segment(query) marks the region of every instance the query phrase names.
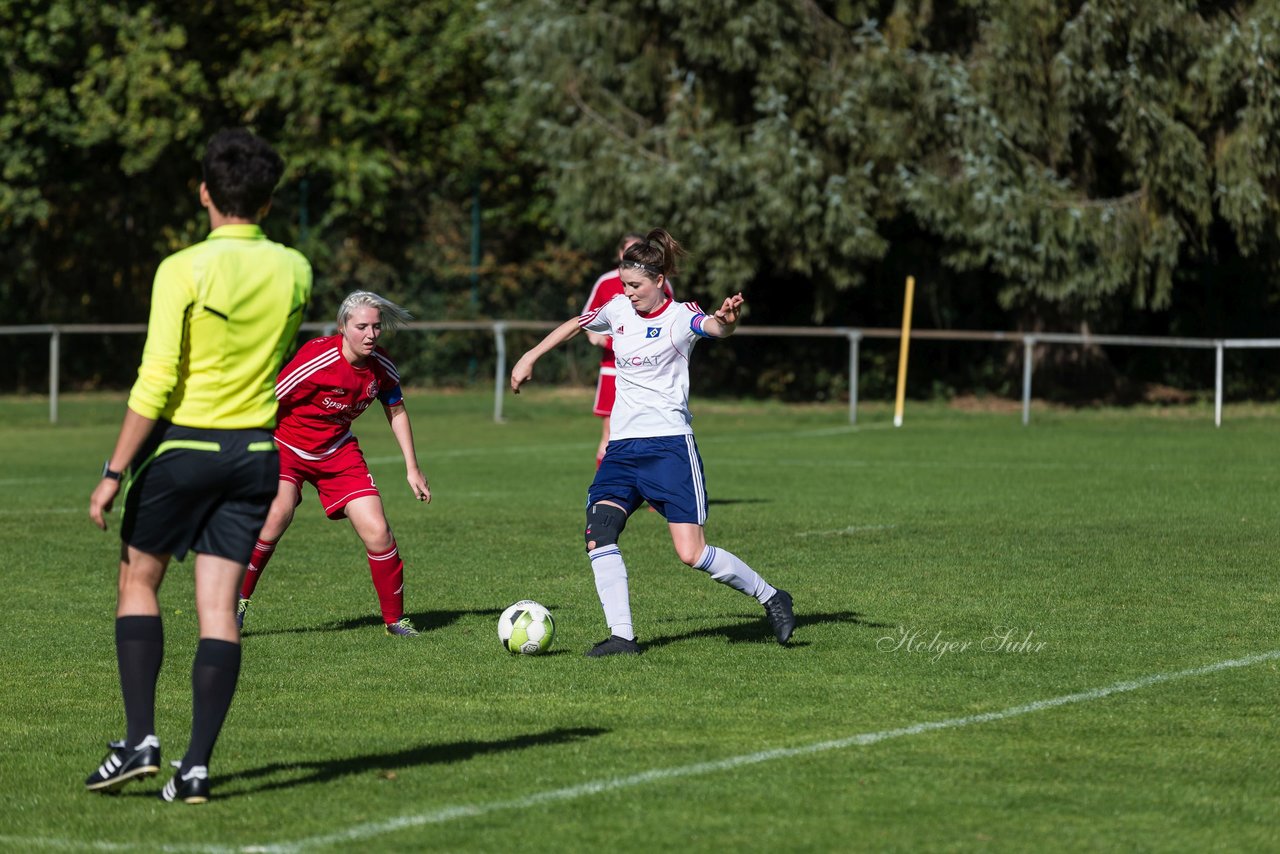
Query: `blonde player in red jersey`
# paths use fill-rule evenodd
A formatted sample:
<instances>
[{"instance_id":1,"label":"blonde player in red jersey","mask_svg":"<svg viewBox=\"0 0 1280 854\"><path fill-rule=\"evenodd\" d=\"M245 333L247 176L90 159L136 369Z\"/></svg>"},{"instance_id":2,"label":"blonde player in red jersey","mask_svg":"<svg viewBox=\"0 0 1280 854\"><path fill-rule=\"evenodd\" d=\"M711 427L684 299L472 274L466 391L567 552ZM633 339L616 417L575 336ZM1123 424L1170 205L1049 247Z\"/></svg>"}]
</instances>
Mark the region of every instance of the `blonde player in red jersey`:
<instances>
[{"instance_id":1,"label":"blonde player in red jersey","mask_svg":"<svg viewBox=\"0 0 1280 854\"><path fill-rule=\"evenodd\" d=\"M403 612L403 564L377 488L350 424L376 401L381 402L405 461L407 481L418 501L431 502L430 488L417 462L410 419L405 407L398 372L388 353L376 344L383 332L403 325L411 317L403 308L374 293L359 290L346 296L337 313L337 334L307 341L279 374L276 386L280 414L274 436L280 455L279 490L258 539L243 580L237 610L237 622L242 625L253 592L279 540L292 521L305 482L315 486L325 513L332 520L348 518L365 547L387 634L402 637L417 637L418 632Z\"/></svg>"}]
</instances>

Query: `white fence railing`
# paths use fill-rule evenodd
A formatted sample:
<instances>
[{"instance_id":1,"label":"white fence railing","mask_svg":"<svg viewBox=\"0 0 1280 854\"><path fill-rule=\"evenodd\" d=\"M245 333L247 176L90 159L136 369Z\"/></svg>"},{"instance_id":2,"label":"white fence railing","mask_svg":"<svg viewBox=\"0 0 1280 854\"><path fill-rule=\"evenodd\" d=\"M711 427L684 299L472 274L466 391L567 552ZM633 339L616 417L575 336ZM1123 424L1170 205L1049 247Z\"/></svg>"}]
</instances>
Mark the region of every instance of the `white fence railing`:
<instances>
[{"instance_id":1,"label":"white fence railing","mask_svg":"<svg viewBox=\"0 0 1280 854\"><path fill-rule=\"evenodd\" d=\"M957 342L1020 342L1023 347L1022 424L1029 425L1035 346L1040 345L1127 346L1214 350L1215 355L1214 392L1214 426L1221 426L1223 397L1224 352L1228 349L1280 349L1280 339L1210 339L1175 337L1004 332L920 329L909 332L911 339ZM739 327L735 335L779 337L842 338L848 341L849 423L857 422L860 344L863 338L900 339L901 330L892 328L809 327L791 326L748 326ZM558 324L542 321L447 321L443 322L410 322L404 329L408 331L487 331L494 336L496 354L494 380L494 420L502 422L505 391L508 386L506 336L508 330L550 331ZM146 324L45 324L41 325L0 326L0 335L48 335L49 357L49 417L51 423L57 423L61 341L63 335L100 334L140 334L146 332ZM302 330L333 332L332 323L306 323Z\"/></svg>"}]
</instances>

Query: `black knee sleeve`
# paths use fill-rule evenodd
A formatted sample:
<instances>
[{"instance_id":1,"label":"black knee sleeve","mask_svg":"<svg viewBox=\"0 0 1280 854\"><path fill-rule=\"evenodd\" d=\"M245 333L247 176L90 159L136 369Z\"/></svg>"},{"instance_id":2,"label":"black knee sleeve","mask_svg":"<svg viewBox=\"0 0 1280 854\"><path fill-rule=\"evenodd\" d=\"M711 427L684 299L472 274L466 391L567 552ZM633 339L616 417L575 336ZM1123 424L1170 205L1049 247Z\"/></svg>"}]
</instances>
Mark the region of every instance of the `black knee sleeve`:
<instances>
[{"instance_id":1,"label":"black knee sleeve","mask_svg":"<svg viewBox=\"0 0 1280 854\"><path fill-rule=\"evenodd\" d=\"M616 544L620 535L624 529L627 519L626 511L609 504L598 503L588 508L586 528L584 534L587 552L604 546Z\"/></svg>"}]
</instances>

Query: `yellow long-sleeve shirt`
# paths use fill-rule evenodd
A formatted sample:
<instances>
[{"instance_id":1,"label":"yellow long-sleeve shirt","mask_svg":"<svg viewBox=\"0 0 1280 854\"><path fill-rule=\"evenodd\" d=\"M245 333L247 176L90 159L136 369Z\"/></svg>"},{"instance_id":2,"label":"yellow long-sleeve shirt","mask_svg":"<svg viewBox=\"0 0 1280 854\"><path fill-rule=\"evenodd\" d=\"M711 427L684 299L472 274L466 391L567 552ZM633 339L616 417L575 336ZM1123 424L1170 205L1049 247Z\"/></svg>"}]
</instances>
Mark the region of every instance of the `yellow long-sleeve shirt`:
<instances>
[{"instance_id":1,"label":"yellow long-sleeve shirt","mask_svg":"<svg viewBox=\"0 0 1280 854\"><path fill-rule=\"evenodd\" d=\"M277 406L273 387L285 353L293 343L311 293L312 274L309 262L298 251L266 239L258 225L224 225L211 232L208 239L169 256L160 264L154 281L147 337L137 379L127 405L138 414L197 429L274 428Z\"/></svg>"}]
</instances>

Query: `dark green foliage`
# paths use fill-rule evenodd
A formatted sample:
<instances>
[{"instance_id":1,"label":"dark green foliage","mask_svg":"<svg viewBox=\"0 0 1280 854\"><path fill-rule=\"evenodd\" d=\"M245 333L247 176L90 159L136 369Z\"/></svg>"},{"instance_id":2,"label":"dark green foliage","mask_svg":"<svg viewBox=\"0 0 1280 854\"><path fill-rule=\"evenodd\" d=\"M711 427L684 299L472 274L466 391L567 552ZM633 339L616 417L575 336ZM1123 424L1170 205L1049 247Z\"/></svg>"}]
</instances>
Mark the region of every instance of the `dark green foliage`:
<instances>
[{"instance_id":1,"label":"dark green foliage","mask_svg":"<svg viewBox=\"0 0 1280 854\"><path fill-rule=\"evenodd\" d=\"M314 260L319 280L311 320L327 320L341 295L355 286L379 290L427 320L485 317L559 320L576 311L621 231L664 225L692 250L679 293L709 306L738 289L749 299L748 324L897 325L905 276L919 280L917 322L921 326L1242 337L1268 335L1280 293L1280 6L1254 2L827 0L553 0L303 3L0 0L0 304L9 323L143 320L157 260L205 233L196 199L199 150L214 129L244 123L277 143L289 167L266 227L271 237L298 245ZM714 356L713 378L742 381L741 390L802 398L842 393L765 355ZM447 383L475 377L477 353L440 339L423 352L399 353L408 376ZM982 371L928 360L923 388L965 386L975 374L992 378L991 391L1018 382L1006 353L993 352ZM67 364L75 384L127 384L133 365L115 352ZM1106 354L1095 360L1059 360L1062 390L1143 367ZM38 388L46 365L42 347L18 353L12 383ZM480 221L479 264L472 264L473 205ZM1129 378L1197 382L1176 364L1177 375ZM1252 394L1277 384L1261 376Z\"/></svg>"},{"instance_id":2,"label":"dark green foliage","mask_svg":"<svg viewBox=\"0 0 1280 854\"><path fill-rule=\"evenodd\" d=\"M902 228L932 244L904 272L930 271L925 287L944 287L969 271L982 277L983 325L1039 328L1118 327L1136 312L1178 310L1181 282L1239 254L1258 287L1275 293L1267 279L1276 264L1276 68L1280 53L1276 13L1270 4L1143 3L1136 0L930 3L702 2L691 0L628 3L528 0L493 6L506 47L497 57L514 85L512 117L542 142L558 191L555 211L571 237L597 242L637 218L662 222L694 246L695 291L704 296L747 287L757 308L779 309L759 287L785 277L804 281L803 306L812 321L851 322L873 300L853 290L880 277ZM1198 334L1230 334L1230 319ZM539 27L517 25L537 14Z\"/></svg>"},{"instance_id":3,"label":"dark green foliage","mask_svg":"<svg viewBox=\"0 0 1280 854\"><path fill-rule=\"evenodd\" d=\"M557 316L578 308L580 295L566 302L565 277L577 283L591 266L585 256L552 241L532 169L521 171L499 102L484 96L486 46L474 5L445 2L219 3L164 4L0 1L0 45L7 69L0 82L0 299L8 323L145 321L152 275L161 257L204 236L208 223L197 202L200 154L209 135L225 125L247 125L276 144L289 168L264 226L271 238L298 245L314 262L318 280L309 320L328 320L345 292L357 287L375 289L406 305L420 320L503 315ZM65 357L73 384L128 383L136 352L114 361L82 361L74 347ZM40 386L47 361L42 347L18 356L20 384ZM472 203L480 205L481 256L472 267ZM439 362L404 354L406 374L424 373Z\"/></svg>"}]
</instances>

